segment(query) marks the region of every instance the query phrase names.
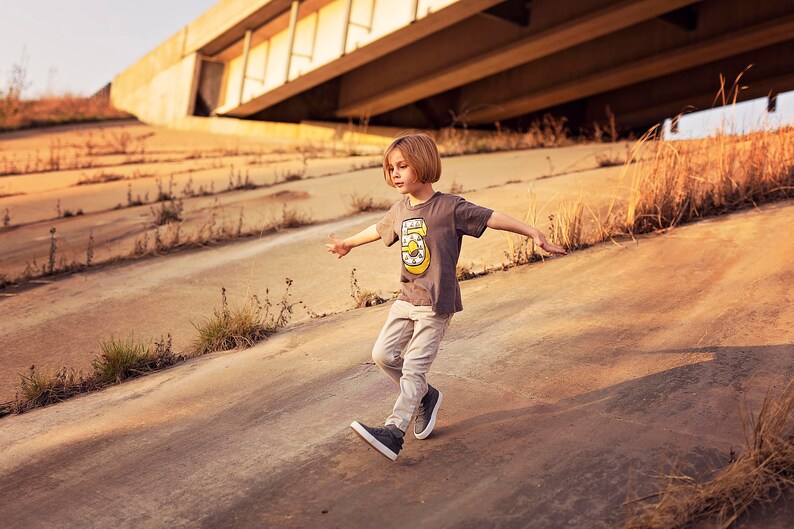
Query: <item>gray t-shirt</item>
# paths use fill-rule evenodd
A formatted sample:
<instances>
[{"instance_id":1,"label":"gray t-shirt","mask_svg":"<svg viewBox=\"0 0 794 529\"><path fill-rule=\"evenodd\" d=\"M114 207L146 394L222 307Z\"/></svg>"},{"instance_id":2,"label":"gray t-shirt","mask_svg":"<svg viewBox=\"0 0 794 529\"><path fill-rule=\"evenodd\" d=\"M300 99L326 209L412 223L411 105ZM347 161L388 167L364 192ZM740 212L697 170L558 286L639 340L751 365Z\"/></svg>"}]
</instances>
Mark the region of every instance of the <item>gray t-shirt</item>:
<instances>
[{"instance_id":1,"label":"gray t-shirt","mask_svg":"<svg viewBox=\"0 0 794 529\"><path fill-rule=\"evenodd\" d=\"M401 244L401 256L403 265L401 269L401 292L398 298L416 305L430 305L436 313L451 313L463 310L460 290L456 275L456 267L460 252L463 235L480 237L486 228L486 223L494 211L471 203L460 197L436 192L430 199L413 207L407 196L393 204L387 214L376 226L377 231L388 247L399 240Z\"/></svg>"}]
</instances>

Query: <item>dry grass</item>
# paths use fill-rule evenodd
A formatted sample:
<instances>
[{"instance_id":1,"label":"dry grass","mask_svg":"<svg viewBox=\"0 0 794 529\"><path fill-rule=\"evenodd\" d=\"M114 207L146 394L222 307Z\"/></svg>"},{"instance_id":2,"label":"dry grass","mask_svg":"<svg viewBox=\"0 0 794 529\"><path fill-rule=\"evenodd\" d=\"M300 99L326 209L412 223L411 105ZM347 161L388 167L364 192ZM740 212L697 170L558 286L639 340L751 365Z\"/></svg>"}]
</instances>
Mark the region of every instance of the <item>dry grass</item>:
<instances>
[{"instance_id":1,"label":"dry grass","mask_svg":"<svg viewBox=\"0 0 794 529\"><path fill-rule=\"evenodd\" d=\"M625 157L615 153L600 153L595 156L595 160L599 167L607 167L623 165L626 161Z\"/></svg>"},{"instance_id":2,"label":"dry grass","mask_svg":"<svg viewBox=\"0 0 794 529\"><path fill-rule=\"evenodd\" d=\"M640 140L633 150L633 158L640 159L641 163L625 166L631 169L630 192L621 216L615 216L615 223L631 233L641 233L668 228L704 217L721 214L765 202L790 197L794 188L794 128L789 127L775 131L759 132L740 137L722 134L702 140L683 142L666 142L654 141L653 132Z\"/></svg>"},{"instance_id":3,"label":"dry grass","mask_svg":"<svg viewBox=\"0 0 794 529\"><path fill-rule=\"evenodd\" d=\"M105 171L101 171L94 175L90 176L86 176L80 179L75 185L77 186L92 185L105 183L127 179L124 175L111 173L106 173Z\"/></svg>"},{"instance_id":4,"label":"dry grass","mask_svg":"<svg viewBox=\"0 0 794 529\"><path fill-rule=\"evenodd\" d=\"M275 230L295 228L311 224L313 222L310 214L306 213L294 208L290 208L284 203L282 211L281 219L279 219L272 225Z\"/></svg>"},{"instance_id":5,"label":"dry grass","mask_svg":"<svg viewBox=\"0 0 794 529\"><path fill-rule=\"evenodd\" d=\"M348 195L350 208L352 214L364 212L388 210L391 205L391 202L387 200L377 200L370 196L353 193L354 194Z\"/></svg>"},{"instance_id":6,"label":"dry grass","mask_svg":"<svg viewBox=\"0 0 794 529\"><path fill-rule=\"evenodd\" d=\"M27 375L20 375L20 394L15 401L0 404L0 416L12 413L23 413L32 409L63 401L78 394L90 391L172 365L183 360L184 356L175 354L172 350L172 338L169 336L153 343L141 343L131 337L126 339L112 339L100 342L100 353L92 363L93 372L87 376L82 372L64 367L55 372L44 371L31 366Z\"/></svg>"},{"instance_id":7,"label":"dry grass","mask_svg":"<svg viewBox=\"0 0 794 529\"><path fill-rule=\"evenodd\" d=\"M167 340L150 344L139 342L132 337L121 339L112 338L106 341L100 341L100 355L91 363L94 369L93 380L100 385L104 385L125 380L175 363L177 359L171 350L171 340L170 335Z\"/></svg>"},{"instance_id":8,"label":"dry grass","mask_svg":"<svg viewBox=\"0 0 794 529\"><path fill-rule=\"evenodd\" d=\"M561 201L549 218L549 239L569 250L581 249L606 240L669 229L681 224L794 196L794 128L788 127L777 130L758 132L739 137L722 134L696 141L672 142L658 140L654 128L633 146L621 171L620 184L604 215L596 204L591 204L581 195L575 201ZM508 236L507 267L531 261L536 249L528 249ZM537 218L529 218L529 213L525 222L538 227ZM530 209L536 208L531 200ZM589 216L593 222L585 222Z\"/></svg>"},{"instance_id":9,"label":"dry grass","mask_svg":"<svg viewBox=\"0 0 794 529\"><path fill-rule=\"evenodd\" d=\"M15 110L0 121L0 131L5 131L36 127L93 121L129 118L129 114L115 109L105 101L66 94L33 100L19 100Z\"/></svg>"},{"instance_id":10,"label":"dry grass","mask_svg":"<svg viewBox=\"0 0 794 529\"><path fill-rule=\"evenodd\" d=\"M27 375L21 375L20 387L24 400L15 402L17 409L13 410L17 413L56 402L60 402L86 390L92 384L79 373L74 370L67 370L65 367L55 373L37 370L35 366L31 366Z\"/></svg>"},{"instance_id":11,"label":"dry grass","mask_svg":"<svg viewBox=\"0 0 794 529\"><path fill-rule=\"evenodd\" d=\"M159 202L159 207L151 207L153 218L153 223L157 226L162 226L171 223L182 221L183 204L182 200L171 200Z\"/></svg>"},{"instance_id":12,"label":"dry grass","mask_svg":"<svg viewBox=\"0 0 794 529\"><path fill-rule=\"evenodd\" d=\"M791 382L777 399L768 393L757 416L743 412L741 418L746 440L745 452L719 472L712 480L700 484L694 477L678 473L669 476L666 486L659 493L629 502L632 504L651 499L657 499L656 503L638 508L623 525L624 529L682 529L704 521L713 522L719 529L726 529L753 506L773 502L781 496L786 488L794 485L794 382Z\"/></svg>"},{"instance_id":13,"label":"dry grass","mask_svg":"<svg viewBox=\"0 0 794 529\"><path fill-rule=\"evenodd\" d=\"M170 366L185 360L189 356L173 353L172 338L170 334L166 337L148 344L131 338L100 341L100 352L92 363L93 372L89 376L65 367L55 373L38 370L32 365L27 375L20 375L20 395L12 402L0 403L0 417L12 413L23 413L32 409L65 400L78 394L94 390ZM214 315L195 327L199 333L191 354L196 355L242 347L248 347L274 333L288 324L292 316L294 306L303 302L291 302L290 288L293 280L286 278L286 287L282 299L274 310L267 290L264 304L255 296L248 297L242 307L230 309L226 297L226 292L223 288L221 309L214 309Z\"/></svg>"},{"instance_id":14,"label":"dry grass","mask_svg":"<svg viewBox=\"0 0 794 529\"><path fill-rule=\"evenodd\" d=\"M497 125L496 131L492 133L484 133L468 129L465 125L465 113L449 126L441 131L436 140L443 155L454 156L466 154L549 147L556 147L570 144L572 141L567 127L565 118L556 118L548 114L544 116L542 120L533 122L527 131L512 131Z\"/></svg>"},{"instance_id":15,"label":"dry grass","mask_svg":"<svg viewBox=\"0 0 794 529\"><path fill-rule=\"evenodd\" d=\"M35 259L27 264L22 273L14 277L7 275L0 284L1 288L41 278L68 274L112 263L168 254L177 251L274 233L283 229L296 228L313 224L311 215L298 209L284 205L279 216L258 226L246 225L244 209L240 208L236 215L230 217L217 203L210 208L204 221L190 232L183 231L183 199L162 201L151 207L153 229L147 229L132 242L132 248L128 254L112 256L100 261L92 260L96 249L92 237L87 242L86 256L90 256L84 263L76 260L68 261L58 253L59 241L53 227L50 231L50 249L45 263L41 264ZM60 211L59 217L82 215L82 210L72 211Z\"/></svg>"},{"instance_id":16,"label":"dry grass","mask_svg":"<svg viewBox=\"0 0 794 529\"><path fill-rule=\"evenodd\" d=\"M194 353L200 355L218 351L249 347L273 334L288 324L292 315L293 307L300 302L294 303L290 300L291 279L286 279L286 288L277 313L271 312L273 308L267 290L264 305L255 295L247 297L241 307L230 307L226 295L226 289L222 287L222 299L220 309L214 309L213 316L194 326L198 332L198 336L193 345Z\"/></svg>"},{"instance_id":17,"label":"dry grass","mask_svg":"<svg viewBox=\"0 0 794 529\"><path fill-rule=\"evenodd\" d=\"M551 242L563 246L566 250L570 251L581 248L586 245L583 234L584 214L584 200L582 195L578 199L571 203L563 201L559 202L557 213L549 216L550 226Z\"/></svg>"},{"instance_id":18,"label":"dry grass","mask_svg":"<svg viewBox=\"0 0 794 529\"><path fill-rule=\"evenodd\" d=\"M351 295L355 303L355 308L361 308L379 305L386 302L388 300L382 297L378 292L366 289L362 289L359 285L356 276L356 270L354 267L351 271L350 281Z\"/></svg>"},{"instance_id":19,"label":"dry grass","mask_svg":"<svg viewBox=\"0 0 794 529\"><path fill-rule=\"evenodd\" d=\"M49 96L33 100L25 99L24 95L29 86L27 75L28 56L23 53L22 58L11 66L6 86L0 90L0 131L17 130L17 129L61 124L114 119L130 117L129 115L114 108L109 104L109 88L103 93L93 97L87 98L66 94Z\"/></svg>"}]
</instances>

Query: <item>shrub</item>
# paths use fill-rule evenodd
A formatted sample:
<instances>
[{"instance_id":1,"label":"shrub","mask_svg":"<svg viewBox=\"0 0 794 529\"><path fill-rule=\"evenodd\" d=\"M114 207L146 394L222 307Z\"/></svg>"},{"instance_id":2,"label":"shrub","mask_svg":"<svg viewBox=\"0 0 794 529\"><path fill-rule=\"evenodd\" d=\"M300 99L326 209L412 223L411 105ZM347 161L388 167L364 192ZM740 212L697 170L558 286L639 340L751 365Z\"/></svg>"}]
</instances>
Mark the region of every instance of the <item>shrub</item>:
<instances>
[{"instance_id":1,"label":"shrub","mask_svg":"<svg viewBox=\"0 0 794 529\"><path fill-rule=\"evenodd\" d=\"M125 339L112 339L105 341L100 341L100 354L92 363L97 381L104 384L121 381L147 370L147 366L153 358L148 345L137 342L132 337Z\"/></svg>"},{"instance_id":2,"label":"shrub","mask_svg":"<svg viewBox=\"0 0 794 529\"><path fill-rule=\"evenodd\" d=\"M313 223L312 222L311 216L305 213L299 211L293 208L288 208L286 204L283 204L282 216L280 220L276 221L275 229L296 228Z\"/></svg>"},{"instance_id":3,"label":"shrub","mask_svg":"<svg viewBox=\"0 0 794 529\"><path fill-rule=\"evenodd\" d=\"M349 196L350 209L354 213L386 210L391 206L391 202L384 200L376 200L369 196L354 193Z\"/></svg>"},{"instance_id":4,"label":"shrub","mask_svg":"<svg viewBox=\"0 0 794 529\"><path fill-rule=\"evenodd\" d=\"M16 406L22 411L64 400L82 391L89 384L80 373L64 368L54 373L44 372L36 369L35 365L31 365L27 376L21 374L21 388L22 394L26 400Z\"/></svg>"},{"instance_id":5,"label":"shrub","mask_svg":"<svg viewBox=\"0 0 794 529\"><path fill-rule=\"evenodd\" d=\"M279 329L287 325L291 318L294 303L290 303L290 288L292 284L292 279L286 279L286 287L283 298L279 305L279 315L271 314L272 305L269 299L269 291L266 291L264 306L255 295L248 298L242 306L233 308L229 307L226 294L226 289L222 288L222 301L220 309L214 309L212 317L206 319L202 324L193 324L199 334L193 346L196 354L205 354L213 352L245 347L249 347L273 334Z\"/></svg>"},{"instance_id":6,"label":"shrub","mask_svg":"<svg viewBox=\"0 0 794 529\"><path fill-rule=\"evenodd\" d=\"M794 382L790 382L778 398L767 395L755 419L743 411L741 415L742 425L746 439L745 452L736 458L731 452L731 462L712 479L704 484L696 479L681 472L667 472L663 474L669 480L665 488L658 493L627 502L633 504L657 498L657 503L643 505L629 516L623 527L627 529L682 529L710 521L709 527L727 528L753 505L770 503L780 497L785 489L794 485Z\"/></svg>"},{"instance_id":7,"label":"shrub","mask_svg":"<svg viewBox=\"0 0 794 529\"><path fill-rule=\"evenodd\" d=\"M152 207L150 208L154 217L153 221L155 225L160 226L173 222L180 222L182 219L183 204L181 200L170 200L166 202L160 202L158 208Z\"/></svg>"},{"instance_id":8,"label":"shrub","mask_svg":"<svg viewBox=\"0 0 794 529\"><path fill-rule=\"evenodd\" d=\"M356 270L354 267L351 271L350 281L351 293L351 297L354 299L356 308L368 307L378 305L386 302L387 300L374 291L360 288L356 276Z\"/></svg>"}]
</instances>

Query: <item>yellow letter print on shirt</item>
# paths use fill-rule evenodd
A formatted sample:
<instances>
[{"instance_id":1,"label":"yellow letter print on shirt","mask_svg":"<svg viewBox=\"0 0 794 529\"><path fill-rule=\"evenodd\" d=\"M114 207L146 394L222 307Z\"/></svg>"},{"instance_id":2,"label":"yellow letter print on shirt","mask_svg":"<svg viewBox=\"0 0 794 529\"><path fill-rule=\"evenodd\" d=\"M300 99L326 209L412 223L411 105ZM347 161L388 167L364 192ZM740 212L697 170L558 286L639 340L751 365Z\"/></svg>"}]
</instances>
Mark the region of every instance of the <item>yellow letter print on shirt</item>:
<instances>
[{"instance_id":1,"label":"yellow letter print on shirt","mask_svg":"<svg viewBox=\"0 0 794 529\"><path fill-rule=\"evenodd\" d=\"M427 234L427 227L423 218L418 218L414 219L407 219L402 222L402 235L401 239L402 249L402 259L407 271L416 275L422 274L429 266L431 257L429 249L426 245L424 239Z\"/></svg>"}]
</instances>

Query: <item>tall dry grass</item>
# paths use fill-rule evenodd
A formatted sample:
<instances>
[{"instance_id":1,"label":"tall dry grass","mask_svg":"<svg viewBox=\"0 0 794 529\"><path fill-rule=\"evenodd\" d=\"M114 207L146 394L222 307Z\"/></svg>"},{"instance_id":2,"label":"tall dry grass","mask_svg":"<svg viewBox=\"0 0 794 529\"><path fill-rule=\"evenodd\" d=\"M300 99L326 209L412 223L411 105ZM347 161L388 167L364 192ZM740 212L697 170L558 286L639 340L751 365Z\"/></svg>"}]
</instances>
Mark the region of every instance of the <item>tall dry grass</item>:
<instances>
[{"instance_id":1,"label":"tall dry grass","mask_svg":"<svg viewBox=\"0 0 794 529\"><path fill-rule=\"evenodd\" d=\"M27 375L20 374L20 395L13 401L0 404L0 417L12 413L23 413L32 409L63 401L76 395L95 390L175 364L186 358L172 351L172 338L170 334L166 337L147 343L138 341L133 338L116 338L100 341L100 352L92 362L93 371L88 374L64 367L57 371L53 372L38 368L34 365L29 368Z\"/></svg>"},{"instance_id":2,"label":"tall dry grass","mask_svg":"<svg viewBox=\"0 0 794 529\"><path fill-rule=\"evenodd\" d=\"M51 95L36 99L26 99L25 94L30 85L27 75L27 55L23 53L22 58L11 66L6 86L0 89L0 131L4 131L61 124L124 118L131 117L127 113L117 110L109 104L109 92L106 88L102 93L92 97L82 97L71 94Z\"/></svg>"},{"instance_id":3,"label":"tall dry grass","mask_svg":"<svg viewBox=\"0 0 794 529\"><path fill-rule=\"evenodd\" d=\"M764 131L738 136L721 133L705 139L685 141L661 141L656 136L657 130L652 129L634 145L621 171L620 184L605 214L599 214L598 205L579 199L571 204L562 203L550 228L555 241L569 248L582 247L623 235L636 235L670 228L710 216L719 215L773 201L794 197L794 127L786 127L772 131ZM595 229L582 230L583 221L587 214L593 217Z\"/></svg>"},{"instance_id":4,"label":"tall dry grass","mask_svg":"<svg viewBox=\"0 0 794 529\"><path fill-rule=\"evenodd\" d=\"M128 113L115 109L107 101L100 99L83 97L67 94L27 100L20 97L15 92L10 92L6 97L6 112L0 112L0 131L6 131L55 125L128 118L132 117Z\"/></svg>"},{"instance_id":5,"label":"tall dry grass","mask_svg":"<svg viewBox=\"0 0 794 529\"><path fill-rule=\"evenodd\" d=\"M548 238L570 251L587 247L611 239L669 229L682 224L794 196L794 126L757 132L736 137L724 132L704 139L684 141L665 141L660 139L656 128L650 130L631 147L620 174L619 183L608 205L589 202L582 192L577 199L560 201L548 216ZM543 257L531 241L507 235L504 268L528 263ZM548 203L538 210L534 195L530 195L529 206L524 222L542 229L538 215L549 207Z\"/></svg>"},{"instance_id":6,"label":"tall dry grass","mask_svg":"<svg viewBox=\"0 0 794 529\"><path fill-rule=\"evenodd\" d=\"M712 522L712 526L721 529L727 529L753 506L770 503L780 498L786 488L794 486L794 382L790 382L779 396L767 395L756 417L745 411L740 414L746 439L744 452L723 469L710 481L699 483L696 478L680 473L669 474L667 483L660 492L642 499L656 501L642 505L640 500L632 500L630 504L640 504L623 525L623 529L682 529L704 521Z\"/></svg>"},{"instance_id":7,"label":"tall dry grass","mask_svg":"<svg viewBox=\"0 0 794 529\"><path fill-rule=\"evenodd\" d=\"M467 154L548 147L558 147L572 143L570 132L567 127L565 118L558 118L548 114L540 120L534 121L526 131L515 131L502 127L497 123L495 132L487 132L472 130L465 126L465 116L455 120L450 126L441 130L436 139L441 153L446 156L455 156Z\"/></svg>"},{"instance_id":8,"label":"tall dry grass","mask_svg":"<svg viewBox=\"0 0 794 529\"><path fill-rule=\"evenodd\" d=\"M639 163L624 166L631 179L628 196L624 210L613 218L614 224L631 233L642 233L667 228L708 216L721 214L769 201L791 197L794 190L794 128L788 127L779 130L759 132L737 137L722 133L706 139L679 142L655 141L652 133L645 136L632 152L632 159Z\"/></svg>"},{"instance_id":9,"label":"tall dry grass","mask_svg":"<svg viewBox=\"0 0 794 529\"><path fill-rule=\"evenodd\" d=\"M193 345L194 354L201 355L218 351L249 347L273 334L288 324L292 316L294 306L303 302L292 302L290 290L293 282L287 277L284 294L278 305L278 312L273 311L273 305L269 297L269 291L266 291L264 303L255 295L247 296L242 305L233 307L229 305L226 294L226 289L222 287L221 309L214 309L212 316L199 323L194 325L198 333Z\"/></svg>"}]
</instances>

